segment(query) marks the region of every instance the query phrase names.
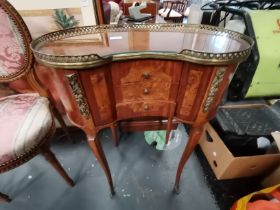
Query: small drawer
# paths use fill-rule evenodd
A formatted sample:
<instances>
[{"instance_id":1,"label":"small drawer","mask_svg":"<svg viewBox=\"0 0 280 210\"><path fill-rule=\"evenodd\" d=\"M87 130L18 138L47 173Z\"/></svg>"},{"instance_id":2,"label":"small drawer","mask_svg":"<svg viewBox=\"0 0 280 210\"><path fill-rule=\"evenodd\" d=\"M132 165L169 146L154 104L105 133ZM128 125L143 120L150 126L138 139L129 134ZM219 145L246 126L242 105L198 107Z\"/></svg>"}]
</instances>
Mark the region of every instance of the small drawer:
<instances>
[{"instance_id":1,"label":"small drawer","mask_svg":"<svg viewBox=\"0 0 280 210\"><path fill-rule=\"evenodd\" d=\"M114 86L115 85L140 82L147 81L154 82L175 83L179 83L180 77L181 76L182 62L174 61L164 61L166 62L155 60L137 60L139 61L134 61L118 62L114 63L111 68L111 72Z\"/></svg>"},{"instance_id":2,"label":"small drawer","mask_svg":"<svg viewBox=\"0 0 280 210\"><path fill-rule=\"evenodd\" d=\"M117 103L134 101L151 100L162 100L175 101L178 89L178 84L164 83L159 83L157 82L153 83L149 82L145 82L141 83L140 82L136 83L131 83L119 85L114 86L115 95L116 101Z\"/></svg>"},{"instance_id":3,"label":"small drawer","mask_svg":"<svg viewBox=\"0 0 280 210\"><path fill-rule=\"evenodd\" d=\"M140 102L124 103L120 103L116 105L117 114L117 118L121 120L125 119L141 117L152 116L156 116L167 117L171 114L170 113L172 107L176 107L174 102L162 101L147 101L145 102Z\"/></svg>"}]
</instances>

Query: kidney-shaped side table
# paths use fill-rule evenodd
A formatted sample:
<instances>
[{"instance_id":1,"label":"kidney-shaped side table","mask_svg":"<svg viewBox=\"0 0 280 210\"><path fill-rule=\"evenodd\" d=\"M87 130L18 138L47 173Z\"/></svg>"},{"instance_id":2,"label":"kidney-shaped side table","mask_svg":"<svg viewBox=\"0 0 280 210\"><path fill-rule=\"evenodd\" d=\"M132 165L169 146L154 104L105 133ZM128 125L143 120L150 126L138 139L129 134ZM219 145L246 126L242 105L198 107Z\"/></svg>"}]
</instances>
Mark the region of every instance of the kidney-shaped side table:
<instances>
[{"instance_id":1,"label":"kidney-shaped side table","mask_svg":"<svg viewBox=\"0 0 280 210\"><path fill-rule=\"evenodd\" d=\"M127 122L132 130L142 130L160 128L155 122L154 117L159 117L165 121L164 127L167 131L167 140L174 121L190 124L191 128L188 142L180 160L176 176L175 191L178 192L181 173L186 162L201 136L204 124L214 116L223 94L238 64L246 59L250 53L253 42L250 38L238 33L210 26L198 25L168 24L142 24L138 25L106 25L75 28L49 33L38 38L32 42L31 47L38 63L36 69L42 81L51 91L54 97L61 101L70 120L85 132L90 146L106 174L112 193L114 193L112 180L109 167L97 136L99 130L109 127L117 146L118 142L115 128L122 122Z\"/></svg>"}]
</instances>

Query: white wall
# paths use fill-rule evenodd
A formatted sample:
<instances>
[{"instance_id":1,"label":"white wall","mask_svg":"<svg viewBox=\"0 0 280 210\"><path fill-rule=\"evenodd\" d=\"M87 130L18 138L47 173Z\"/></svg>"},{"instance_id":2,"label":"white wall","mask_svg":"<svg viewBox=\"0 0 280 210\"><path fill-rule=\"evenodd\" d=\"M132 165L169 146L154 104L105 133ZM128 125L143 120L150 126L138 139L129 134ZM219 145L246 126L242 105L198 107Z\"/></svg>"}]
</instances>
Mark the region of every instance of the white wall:
<instances>
[{"instance_id":1,"label":"white wall","mask_svg":"<svg viewBox=\"0 0 280 210\"><path fill-rule=\"evenodd\" d=\"M85 25L94 25L96 24L95 13L93 5L93 0L9 0L10 3L18 10L37 10L48 9L69 8L81 8L83 19L84 26Z\"/></svg>"}]
</instances>

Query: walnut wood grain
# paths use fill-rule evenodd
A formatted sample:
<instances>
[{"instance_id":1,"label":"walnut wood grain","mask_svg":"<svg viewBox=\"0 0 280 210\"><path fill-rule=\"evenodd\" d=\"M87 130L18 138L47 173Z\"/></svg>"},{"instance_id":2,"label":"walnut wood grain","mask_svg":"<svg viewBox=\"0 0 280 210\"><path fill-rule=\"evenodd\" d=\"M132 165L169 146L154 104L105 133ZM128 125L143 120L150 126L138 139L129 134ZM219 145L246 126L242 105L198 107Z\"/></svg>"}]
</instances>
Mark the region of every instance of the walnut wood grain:
<instances>
[{"instance_id":1,"label":"walnut wood grain","mask_svg":"<svg viewBox=\"0 0 280 210\"><path fill-rule=\"evenodd\" d=\"M136 102L122 103L116 104L117 118L120 120L132 118L141 117L152 116L156 116L169 117L172 105L173 106L175 106L175 103L170 102L166 101L143 101L141 102Z\"/></svg>"},{"instance_id":2,"label":"walnut wood grain","mask_svg":"<svg viewBox=\"0 0 280 210\"><path fill-rule=\"evenodd\" d=\"M147 131L152 130L165 130L167 126L168 121L166 118L158 117L146 117L144 118L140 118L122 121L119 124L120 130L123 132ZM179 122L175 120L173 120L171 129L176 129L177 126Z\"/></svg>"},{"instance_id":3,"label":"walnut wood grain","mask_svg":"<svg viewBox=\"0 0 280 210\"><path fill-rule=\"evenodd\" d=\"M114 195L115 193L113 182L109 166L106 159L105 155L99 140L98 134L96 135L90 134L90 132L88 132L87 135L88 143L93 152L101 166L104 171L109 184L111 195Z\"/></svg>"},{"instance_id":4,"label":"walnut wood grain","mask_svg":"<svg viewBox=\"0 0 280 210\"><path fill-rule=\"evenodd\" d=\"M105 173L112 191L113 186L109 167L102 149L96 136L101 129L110 127L116 146L118 142L116 129L119 123L127 130L151 129L166 128L166 144L174 121L188 123L192 126L189 139L178 166L175 183L175 189L178 193L181 174L190 155L197 144L204 124L214 116L219 103L237 64L248 57L253 42L249 37L233 32L210 26L199 25L195 26L178 24L174 25L158 24L142 24L138 25L107 25L77 28L48 34L33 41L31 46L38 61L50 66L63 69L50 69L50 73L55 77L48 76L50 90L57 91L53 96L57 95L70 119L79 127L85 131L90 145ZM84 93L83 100L89 105L90 115L88 120L78 112L81 99L75 102L70 87L64 80L65 75L73 72L78 75L77 81L81 86L80 91ZM84 35L96 35L105 38L103 44L98 44L92 41L87 42ZM153 117L165 118L166 122L153 121ZM63 48L60 52L54 45Z\"/></svg>"},{"instance_id":5,"label":"walnut wood grain","mask_svg":"<svg viewBox=\"0 0 280 210\"><path fill-rule=\"evenodd\" d=\"M111 68L111 72L114 85L124 84L129 83L142 82L146 81L163 83L179 83L181 74L182 67L183 63L174 61L152 60L146 59L148 60L135 60L131 61L121 62L114 63Z\"/></svg>"},{"instance_id":6,"label":"walnut wood grain","mask_svg":"<svg viewBox=\"0 0 280 210\"><path fill-rule=\"evenodd\" d=\"M184 150L181 158L179 163L176 175L174 190L177 195L179 192L179 183L182 172L185 165L187 161L192 153L200 138L202 134L203 128L201 125L192 125L189 136L189 139L187 144Z\"/></svg>"},{"instance_id":7,"label":"walnut wood grain","mask_svg":"<svg viewBox=\"0 0 280 210\"><path fill-rule=\"evenodd\" d=\"M150 39L149 32L144 32L140 34L138 33L132 32L128 34L129 50L131 51L138 50L145 51L149 49L149 45ZM141 42L138 41L141 40Z\"/></svg>"},{"instance_id":8,"label":"walnut wood grain","mask_svg":"<svg viewBox=\"0 0 280 210\"><path fill-rule=\"evenodd\" d=\"M90 120L83 117L79 110L78 104L77 104L68 80L66 76L72 74L77 73L77 71L69 70L57 71L56 69L47 67L37 63L36 67L36 71L39 77L40 81L49 88L51 94L54 99L55 97L56 105L61 104L71 122L81 128L85 127L89 122L91 127L92 126L93 126Z\"/></svg>"},{"instance_id":9,"label":"walnut wood grain","mask_svg":"<svg viewBox=\"0 0 280 210\"><path fill-rule=\"evenodd\" d=\"M147 100L164 100L175 101L176 99L179 85L177 84L166 83L162 82L163 83L157 82L146 81L142 82L130 83L119 85L115 85L114 88L116 103Z\"/></svg>"},{"instance_id":10,"label":"walnut wood grain","mask_svg":"<svg viewBox=\"0 0 280 210\"><path fill-rule=\"evenodd\" d=\"M113 94L111 94L113 90L111 84L110 72L105 70L108 68L106 66L96 69L93 71L83 71L80 75L85 91L86 96L88 100L91 112L94 116L93 119L96 126L101 125L107 124L112 122L116 119L115 115Z\"/></svg>"},{"instance_id":11,"label":"walnut wood grain","mask_svg":"<svg viewBox=\"0 0 280 210\"><path fill-rule=\"evenodd\" d=\"M224 67L206 66L178 61L148 60L132 60L132 61L112 63L97 68L80 71L64 70L56 70L39 65L38 71L39 75L43 76L42 80L49 86L51 90L61 98L61 102L64 106L71 120L88 134L92 132L97 133L102 128L107 127L111 129L115 145L119 145L119 141L116 130L118 121L139 118L145 118L149 120L143 121L130 121L126 123L122 123L123 131L133 131L163 129L167 129L166 138L166 143L168 143L169 135L172 128L174 128L174 117L180 121L192 123L195 130L191 129L191 133L188 144L182 156L177 172L175 189L179 190L179 182L183 168L197 142L199 134L197 133L209 119L213 117L224 90L228 84L230 76L234 70L235 66L226 67L226 72L217 85L217 73L219 69ZM65 75L77 72L79 76L79 80L82 86L90 111L92 117L88 120L83 117L80 113L75 111L78 107L65 77ZM109 182L111 190L113 189L112 181L108 164L101 147L93 144L92 138L88 139L94 154L98 157ZM215 90L213 101L208 112L204 112L205 105ZM165 117L165 122L154 122L147 118L156 116Z\"/></svg>"},{"instance_id":12,"label":"walnut wood grain","mask_svg":"<svg viewBox=\"0 0 280 210\"><path fill-rule=\"evenodd\" d=\"M210 79L205 82L205 84L207 87L202 100L198 107L198 112L190 131L188 142L185 147L184 151L181 157L177 170L174 188L175 193L180 193L179 187L179 183L182 172L185 165L190 156L198 142L202 134L203 128L205 124L208 120L213 118L216 112L221 99L226 88L229 84L230 79L236 67L235 65L231 65L226 67L224 66L212 67ZM205 112L205 104L207 101L213 90L213 88L217 89L213 98L213 103L209 109L209 111ZM217 73L221 70L221 69L226 71L221 78ZM221 81L217 85L215 84L218 78Z\"/></svg>"},{"instance_id":13,"label":"walnut wood grain","mask_svg":"<svg viewBox=\"0 0 280 210\"><path fill-rule=\"evenodd\" d=\"M212 71L212 67L198 65L190 64L185 64L181 79L179 91L177 99L178 103L176 111L176 116L186 121L193 121L196 119L198 111L204 97L208 84L209 80L211 79Z\"/></svg>"}]
</instances>

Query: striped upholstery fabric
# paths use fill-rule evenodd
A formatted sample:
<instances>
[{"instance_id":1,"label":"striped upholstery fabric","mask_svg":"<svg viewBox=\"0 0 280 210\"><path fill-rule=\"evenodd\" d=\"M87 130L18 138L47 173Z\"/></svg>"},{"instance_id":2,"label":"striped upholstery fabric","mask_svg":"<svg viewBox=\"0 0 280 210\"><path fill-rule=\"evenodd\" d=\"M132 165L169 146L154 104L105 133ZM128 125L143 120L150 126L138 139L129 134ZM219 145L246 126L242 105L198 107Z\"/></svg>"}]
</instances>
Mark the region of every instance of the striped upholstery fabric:
<instances>
[{"instance_id":1,"label":"striped upholstery fabric","mask_svg":"<svg viewBox=\"0 0 280 210\"><path fill-rule=\"evenodd\" d=\"M27 152L39 143L45 136L51 127L52 125L52 117L49 108L49 103L47 98L40 97L36 94L21 94L19 95L14 95L6 97L0 99L0 165L6 162L14 159L23 154Z\"/></svg>"}]
</instances>

